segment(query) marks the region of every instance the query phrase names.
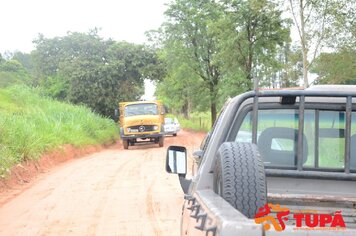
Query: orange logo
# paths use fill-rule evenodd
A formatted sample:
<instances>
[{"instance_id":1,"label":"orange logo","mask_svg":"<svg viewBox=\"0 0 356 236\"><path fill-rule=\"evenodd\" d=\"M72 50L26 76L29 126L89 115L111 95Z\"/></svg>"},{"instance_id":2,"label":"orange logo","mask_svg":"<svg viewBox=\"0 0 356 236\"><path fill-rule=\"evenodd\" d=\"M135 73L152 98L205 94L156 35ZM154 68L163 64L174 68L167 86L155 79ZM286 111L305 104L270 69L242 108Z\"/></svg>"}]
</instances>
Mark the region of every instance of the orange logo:
<instances>
[{"instance_id":1,"label":"orange logo","mask_svg":"<svg viewBox=\"0 0 356 236\"><path fill-rule=\"evenodd\" d=\"M279 232L285 229L285 225L284 221L287 221L290 210L287 208L283 208L278 204L275 205L270 203L269 204L265 204L265 206L261 208L259 208L259 212L256 214L255 219L255 223L260 224L264 223L263 226L265 230L269 230L271 226L269 225L272 224L275 230ZM276 212L277 219L273 216L269 215L271 212L271 208L273 212Z\"/></svg>"},{"instance_id":2,"label":"orange logo","mask_svg":"<svg viewBox=\"0 0 356 236\"><path fill-rule=\"evenodd\" d=\"M267 230L271 229L271 224L275 230L279 232L284 230L286 226L285 222L289 220L295 221L291 223L295 226L295 230L341 230L346 228L345 222L342 216L341 211L337 211L333 214L319 214L315 211L299 211L294 213L291 218L289 216L290 212L289 208L282 207L278 204L273 204L269 203L260 208L258 212L255 216L255 224L263 224L264 229Z\"/></svg>"}]
</instances>

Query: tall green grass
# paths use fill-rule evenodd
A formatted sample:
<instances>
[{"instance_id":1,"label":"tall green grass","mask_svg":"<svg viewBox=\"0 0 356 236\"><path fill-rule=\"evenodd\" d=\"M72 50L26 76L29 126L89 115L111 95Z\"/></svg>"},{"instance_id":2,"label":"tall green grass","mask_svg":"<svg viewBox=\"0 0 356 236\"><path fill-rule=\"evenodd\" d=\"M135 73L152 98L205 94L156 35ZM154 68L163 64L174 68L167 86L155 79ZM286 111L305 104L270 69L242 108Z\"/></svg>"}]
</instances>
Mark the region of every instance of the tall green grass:
<instances>
[{"instance_id":1,"label":"tall green grass","mask_svg":"<svg viewBox=\"0 0 356 236\"><path fill-rule=\"evenodd\" d=\"M118 138L118 128L114 122L92 112L87 108L83 106L76 106L61 102L55 101L49 98L41 97L36 89L32 89L25 86L17 86L0 89L0 177L4 177L9 171L12 166L25 160L31 160L39 158L45 152L50 151L60 147L65 144L71 144L77 147L86 145L99 144L110 142Z\"/></svg>"},{"instance_id":2,"label":"tall green grass","mask_svg":"<svg viewBox=\"0 0 356 236\"><path fill-rule=\"evenodd\" d=\"M184 116L180 115L177 116L178 119L182 128L189 129L197 131L201 131L208 132L211 128L210 113L206 112L196 112L189 114L189 119L184 118Z\"/></svg>"}]
</instances>

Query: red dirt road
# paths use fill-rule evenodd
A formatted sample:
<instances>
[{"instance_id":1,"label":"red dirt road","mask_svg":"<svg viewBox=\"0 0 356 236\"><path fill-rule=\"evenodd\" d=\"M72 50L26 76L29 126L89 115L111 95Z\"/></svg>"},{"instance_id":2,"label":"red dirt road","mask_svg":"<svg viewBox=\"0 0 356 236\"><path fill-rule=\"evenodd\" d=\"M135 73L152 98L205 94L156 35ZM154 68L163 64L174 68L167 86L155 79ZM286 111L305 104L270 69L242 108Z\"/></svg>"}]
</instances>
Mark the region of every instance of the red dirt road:
<instances>
[{"instance_id":1,"label":"red dirt road","mask_svg":"<svg viewBox=\"0 0 356 236\"><path fill-rule=\"evenodd\" d=\"M186 131L181 131L177 137L165 137L165 148L160 148L156 145L138 145L126 150L119 148L107 150L65 163L38 177L29 188L0 207L0 235L96 235L179 235L181 210L183 199L183 194L176 175L167 174L164 169L166 148L170 145L183 145L187 147L189 154L198 148L203 137L203 133L193 133Z\"/></svg>"}]
</instances>

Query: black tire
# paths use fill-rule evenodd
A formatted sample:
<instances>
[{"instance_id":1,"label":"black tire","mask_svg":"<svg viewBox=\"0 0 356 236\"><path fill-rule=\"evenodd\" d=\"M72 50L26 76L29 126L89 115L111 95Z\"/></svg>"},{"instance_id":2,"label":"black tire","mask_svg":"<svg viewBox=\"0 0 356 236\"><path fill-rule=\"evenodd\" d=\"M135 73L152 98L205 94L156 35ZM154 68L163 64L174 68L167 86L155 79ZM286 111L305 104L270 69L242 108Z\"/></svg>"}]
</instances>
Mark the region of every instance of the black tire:
<instances>
[{"instance_id":1,"label":"black tire","mask_svg":"<svg viewBox=\"0 0 356 236\"><path fill-rule=\"evenodd\" d=\"M177 133L174 133L173 136L177 136Z\"/></svg>"},{"instance_id":2,"label":"black tire","mask_svg":"<svg viewBox=\"0 0 356 236\"><path fill-rule=\"evenodd\" d=\"M163 136L159 138L159 147L163 147L164 145L164 137Z\"/></svg>"},{"instance_id":3,"label":"black tire","mask_svg":"<svg viewBox=\"0 0 356 236\"><path fill-rule=\"evenodd\" d=\"M128 149L129 145L129 144L128 140L123 140L123 145L124 149Z\"/></svg>"},{"instance_id":4,"label":"black tire","mask_svg":"<svg viewBox=\"0 0 356 236\"><path fill-rule=\"evenodd\" d=\"M216 163L214 169L214 191L222 197L235 208L249 218L254 218L259 209L265 205L267 201L267 190L264 166L256 145L249 143L226 142L221 145L217 153Z\"/></svg>"}]
</instances>

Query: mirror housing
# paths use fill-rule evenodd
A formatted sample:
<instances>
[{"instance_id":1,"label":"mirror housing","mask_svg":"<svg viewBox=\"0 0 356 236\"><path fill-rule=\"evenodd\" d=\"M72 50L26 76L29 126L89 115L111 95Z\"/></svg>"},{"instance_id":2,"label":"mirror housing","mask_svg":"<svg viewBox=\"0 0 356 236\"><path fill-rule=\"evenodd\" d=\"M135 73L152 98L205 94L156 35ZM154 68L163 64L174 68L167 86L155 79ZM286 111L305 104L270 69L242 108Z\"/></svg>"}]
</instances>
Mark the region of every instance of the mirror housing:
<instances>
[{"instance_id":1,"label":"mirror housing","mask_svg":"<svg viewBox=\"0 0 356 236\"><path fill-rule=\"evenodd\" d=\"M115 108L114 116L116 120L119 116L119 109L117 108Z\"/></svg>"},{"instance_id":2,"label":"mirror housing","mask_svg":"<svg viewBox=\"0 0 356 236\"><path fill-rule=\"evenodd\" d=\"M166 170L168 173L177 174L180 176L186 177L185 176L187 172L187 152L185 147L179 146L169 146L167 150L166 161Z\"/></svg>"},{"instance_id":3,"label":"mirror housing","mask_svg":"<svg viewBox=\"0 0 356 236\"><path fill-rule=\"evenodd\" d=\"M199 159L202 158L203 154L204 154L202 150L197 150L193 152L193 156L199 158Z\"/></svg>"}]
</instances>

